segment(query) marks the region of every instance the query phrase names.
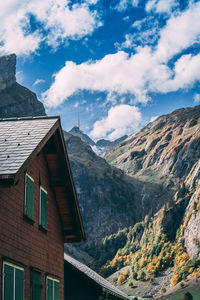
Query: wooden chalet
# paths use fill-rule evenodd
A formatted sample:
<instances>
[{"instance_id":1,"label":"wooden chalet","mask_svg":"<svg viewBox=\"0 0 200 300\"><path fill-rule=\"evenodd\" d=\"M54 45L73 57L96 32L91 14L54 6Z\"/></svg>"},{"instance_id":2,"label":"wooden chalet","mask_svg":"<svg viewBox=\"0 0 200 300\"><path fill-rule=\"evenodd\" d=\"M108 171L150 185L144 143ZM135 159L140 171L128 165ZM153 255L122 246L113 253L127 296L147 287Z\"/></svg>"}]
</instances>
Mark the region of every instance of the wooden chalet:
<instances>
[{"instance_id":1,"label":"wooden chalet","mask_svg":"<svg viewBox=\"0 0 200 300\"><path fill-rule=\"evenodd\" d=\"M85 235L80 212L69 163L59 117L35 117L31 118L0 119L0 299L5 300L53 300L64 299L64 242L79 242L85 239Z\"/></svg>"},{"instance_id":2,"label":"wooden chalet","mask_svg":"<svg viewBox=\"0 0 200 300\"><path fill-rule=\"evenodd\" d=\"M65 264L64 262L65 274L64 284L65 294L65 300L105 300L131 300L131 298L114 286L109 282L84 264L66 254L64 256ZM67 275L70 274L70 276Z\"/></svg>"}]
</instances>

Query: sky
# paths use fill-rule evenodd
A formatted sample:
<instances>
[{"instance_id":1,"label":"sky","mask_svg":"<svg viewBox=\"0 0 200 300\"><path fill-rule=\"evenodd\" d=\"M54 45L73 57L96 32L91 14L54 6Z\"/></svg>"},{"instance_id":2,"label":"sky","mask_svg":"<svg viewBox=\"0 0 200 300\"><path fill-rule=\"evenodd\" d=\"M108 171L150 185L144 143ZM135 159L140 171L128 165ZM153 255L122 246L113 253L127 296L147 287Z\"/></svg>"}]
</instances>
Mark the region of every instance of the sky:
<instances>
[{"instance_id":1,"label":"sky","mask_svg":"<svg viewBox=\"0 0 200 300\"><path fill-rule=\"evenodd\" d=\"M113 140L125 134L129 135L160 115L169 113L178 108L200 105L200 1L185 0L54 0L9 0L0 2L0 55L17 53L17 81L37 94L38 99L43 102L48 115L60 115L63 129L69 130L78 123L79 116L81 129L95 140L103 138Z\"/></svg>"}]
</instances>

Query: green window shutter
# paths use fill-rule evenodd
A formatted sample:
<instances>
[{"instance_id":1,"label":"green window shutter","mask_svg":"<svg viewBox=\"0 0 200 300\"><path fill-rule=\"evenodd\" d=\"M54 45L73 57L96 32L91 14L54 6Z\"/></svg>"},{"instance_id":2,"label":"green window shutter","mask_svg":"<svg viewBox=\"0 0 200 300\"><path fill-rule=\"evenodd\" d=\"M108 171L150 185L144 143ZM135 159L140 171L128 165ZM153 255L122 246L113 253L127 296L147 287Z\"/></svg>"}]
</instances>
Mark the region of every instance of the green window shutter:
<instances>
[{"instance_id":1,"label":"green window shutter","mask_svg":"<svg viewBox=\"0 0 200 300\"><path fill-rule=\"evenodd\" d=\"M33 218L34 214L34 182L30 177L26 175L26 204L25 211L26 215L32 218Z\"/></svg>"},{"instance_id":2,"label":"green window shutter","mask_svg":"<svg viewBox=\"0 0 200 300\"><path fill-rule=\"evenodd\" d=\"M5 264L4 265L4 293L3 300L13 300L14 288L14 268L12 266Z\"/></svg>"},{"instance_id":3,"label":"green window shutter","mask_svg":"<svg viewBox=\"0 0 200 300\"><path fill-rule=\"evenodd\" d=\"M42 188L41 191L41 201L40 199L41 203L41 219L40 221L42 226L46 228L47 228L47 194Z\"/></svg>"},{"instance_id":4,"label":"green window shutter","mask_svg":"<svg viewBox=\"0 0 200 300\"><path fill-rule=\"evenodd\" d=\"M41 300L41 291L42 287L41 282L41 274L36 272L33 272L32 275L32 300Z\"/></svg>"},{"instance_id":5,"label":"green window shutter","mask_svg":"<svg viewBox=\"0 0 200 300\"><path fill-rule=\"evenodd\" d=\"M23 300L24 298L24 270L20 270L22 269L15 268L15 300Z\"/></svg>"},{"instance_id":6,"label":"green window shutter","mask_svg":"<svg viewBox=\"0 0 200 300\"><path fill-rule=\"evenodd\" d=\"M60 283L58 281L54 281L54 300L59 300L60 298L59 299L60 287Z\"/></svg>"},{"instance_id":7,"label":"green window shutter","mask_svg":"<svg viewBox=\"0 0 200 300\"><path fill-rule=\"evenodd\" d=\"M47 300L54 300L53 297L53 280L49 278L47 278Z\"/></svg>"}]
</instances>

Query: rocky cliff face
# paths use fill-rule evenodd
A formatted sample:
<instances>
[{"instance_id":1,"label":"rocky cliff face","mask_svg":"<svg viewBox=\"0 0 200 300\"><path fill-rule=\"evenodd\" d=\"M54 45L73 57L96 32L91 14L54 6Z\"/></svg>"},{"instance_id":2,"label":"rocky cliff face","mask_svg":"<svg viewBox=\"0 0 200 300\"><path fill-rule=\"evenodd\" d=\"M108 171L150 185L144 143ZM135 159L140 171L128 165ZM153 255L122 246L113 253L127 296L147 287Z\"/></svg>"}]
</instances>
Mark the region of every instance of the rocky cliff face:
<instances>
[{"instance_id":1,"label":"rocky cliff face","mask_svg":"<svg viewBox=\"0 0 200 300\"><path fill-rule=\"evenodd\" d=\"M192 195L188 205L185 213L186 225L184 232L184 236L185 246L189 255L193 257L199 257L200 259L200 159L193 167L186 180L186 184L192 192Z\"/></svg>"},{"instance_id":2,"label":"rocky cliff face","mask_svg":"<svg viewBox=\"0 0 200 300\"><path fill-rule=\"evenodd\" d=\"M1 91L12 86L16 81L15 73L16 71L16 55L14 54L10 54L12 55L8 55L0 57L0 91Z\"/></svg>"},{"instance_id":3,"label":"rocky cliff face","mask_svg":"<svg viewBox=\"0 0 200 300\"><path fill-rule=\"evenodd\" d=\"M131 136L120 144L109 150L104 156L107 161L111 164L122 169L127 173L144 181L153 180L175 188L178 185L185 179L200 156L200 105L193 108L186 108L177 110L170 114L159 117L154 122L150 123L145 127Z\"/></svg>"},{"instance_id":4,"label":"rocky cliff face","mask_svg":"<svg viewBox=\"0 0 200 300\"><path fill-rule=\"evenodd\" d=\"M0 57L0 118L18 117L33 116L37 116L46 115L45 110L43 105L37 98L35 94L28 89L20 85L16 81L16 76L15 78L16 70L16 57L15 53L10 55Z\"/></svg>"}]
</instances>

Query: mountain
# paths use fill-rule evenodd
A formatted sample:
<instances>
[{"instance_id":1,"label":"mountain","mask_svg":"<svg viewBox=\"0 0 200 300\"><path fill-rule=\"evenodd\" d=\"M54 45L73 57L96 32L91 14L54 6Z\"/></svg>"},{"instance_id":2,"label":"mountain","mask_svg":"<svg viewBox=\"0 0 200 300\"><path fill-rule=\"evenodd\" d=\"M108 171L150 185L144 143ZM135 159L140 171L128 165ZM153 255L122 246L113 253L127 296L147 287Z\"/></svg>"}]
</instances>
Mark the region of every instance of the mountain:
<instances>
[{"instance_id":1,"label":"mountain","mask_svg":"<svg viewBox=\"0 0 200 300\"><path fill-rule=\"evenodd\" d=\"M107 151L107 150L123 141L124 140L129 136L125 135L113 141L103 139L99 140L96 142L95 146L92 147L93 151L99 155L101 155Z\"/></svg>"},{"instance_id":2,"label":"mountain","mask_svg":"<svg viewBox=\"0 0 200 300\"><path fill-rule=\"evenodd\" d=\"M96 155L88 144L84 142L78 137L72 135L64 131L64 136L77 192L87 236L87 241L79 245L79 249L83 250L96 259L98 264L103 261L112 256L114 252L108 253L101 252L102 239L107 235L117 232L118 230L131 225L140 220L144 217L147 211L155 211L161 208L161 203L166 203L174 192L156 183L147 183L145 188L143 182L126 175L123 171L111 166L102 158ZM152 201L153 195L156 195Z\"/></svg>"},{"instance_id":3,"label":"mountain","mask_svg":"<svg viewBox=\"0 0 200 300\"><path fill-rule=\"evenodd\" d=\"M99 140L95 143L90 137L81 130L78 126L74 126L69 132L71 134L75 136L77 136L81 138L81 140L85 142L91 146L93 150L96 154L100 155L106 151L113 146L117 145L119 143L124 140L129 136L125 135L113 141L111 141L103 139Z\"/></svg>"},{"instance_id":4,"label":"mountain","mask_svg":"<svg viewBox=\"0 0 200 300\"><path fill-rule=\"evenodd\" d=\"M43 105L37 98L35 93L17 83L15 75L16 73L16 57L17 56L14 54L3 56L0 57L0 118L18 117L33 116L37 116L46 115L45 110Z\"/></svg>"},{"instance_id":5,"label":"mountain","mask_svg":"<svg viewBox=\"0 0 200 300\"><path fill-rule=\"evenodd\" d=\"M145 182L151 180L149 181L159 182L172 187L175 189L180 183L184 181L194 165L198 160L200 156L200 106L189 108L185 108L176 110L170 114L161 116L154 121L132 135L127 139L105 153L104 157L110 164L123 170L128 174Z\"/></svg>"},{"instance_id":6,"label":"mountain","mask_svg":"<svg viewBox=\"0 0 200 300\"><path fill-rule=\"evenodd\" d=\"M92 146L96 145L95 144L95 142L87 135L77 126L75 126L68 132L71 134L75 136L77 136L81 138L81 140Z\"/></svg>"},{"instance_id":7,"label":"mountain","mask_svg":"<svg viewBox=\"0 0 200 300\"><path fill-rule=\"evenodd\" d=\"M120 231L116 234L104 238L104 251L111 248L122 235L124 241L119 244L114 257L110 260L100 269L100 273L105 276L112 274L108 279L131 295L134 287L134 295L145 297L160 297L165 293L174 291L174 287L181 289L186 286L195 285L200 286L200 211L200 169L199 161L192 169L181 187L170 201L165 205L154 215L147 214L143 221L137 223L133 226Z\"/></svg>"},{"instance_id":8,"label":"mountain","mask_svg":"<svg viewBox=\"0 0 200 300\"><path fill-rule=\"evenodd\" d=\"M134 295L157 297L170 290L176 285L181 288L186 285L185 280L200 282L200 159L200 105L192 108L179 109L170 114L162 116L131 136L120 144L108 151L104 156L111 164L119 167L124 170L134 178L144 182L144 186L149 182L157 182L166 187L170 187L175 192L165 204L154 214L148 213L142 221L113 235L105 237L102 245L104 252L113 247L115 254L99 271L105 276L111 275L111 280L130 294L134 286ZM117 242L123 235L123 242Z\"/></svg>"}]
</instances>

